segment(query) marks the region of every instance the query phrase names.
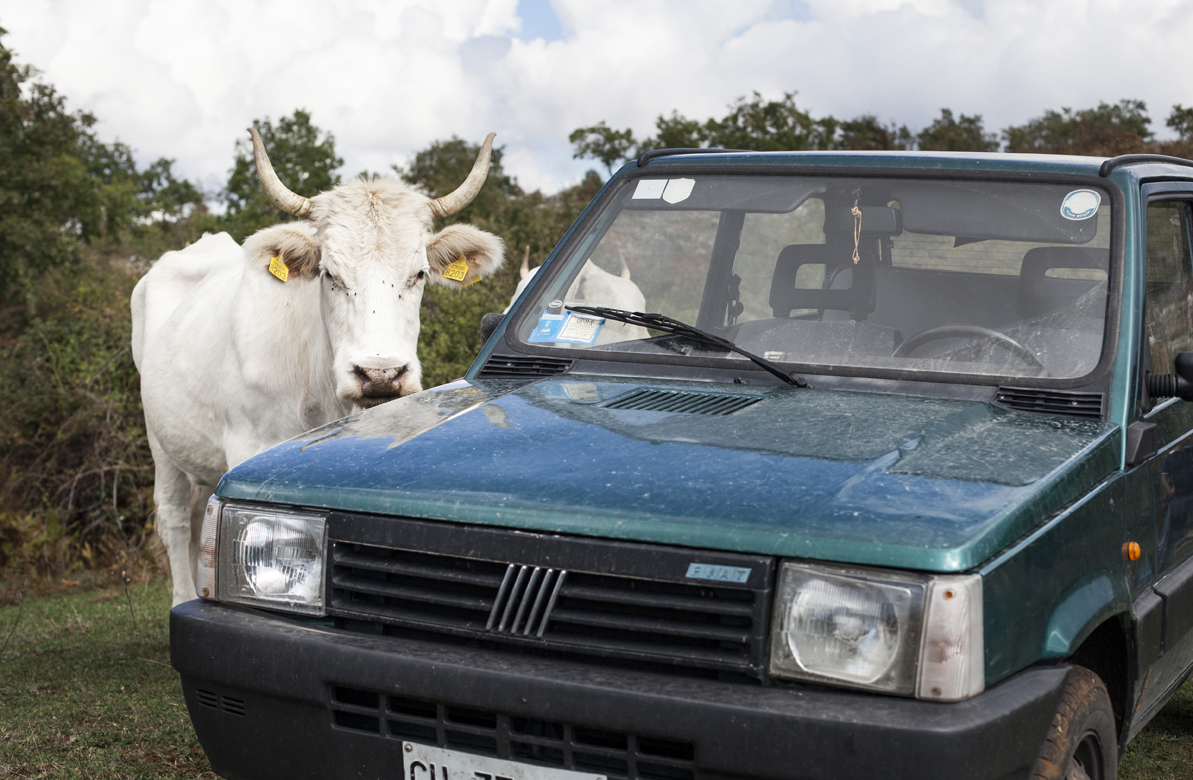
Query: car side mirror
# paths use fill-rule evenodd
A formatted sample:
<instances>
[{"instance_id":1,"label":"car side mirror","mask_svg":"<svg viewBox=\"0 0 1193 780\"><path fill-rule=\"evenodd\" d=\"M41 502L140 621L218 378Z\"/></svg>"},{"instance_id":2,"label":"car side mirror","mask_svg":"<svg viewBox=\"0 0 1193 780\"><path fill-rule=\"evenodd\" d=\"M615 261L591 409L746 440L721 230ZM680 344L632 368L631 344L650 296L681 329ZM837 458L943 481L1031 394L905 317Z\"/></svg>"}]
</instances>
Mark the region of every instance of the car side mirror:
<instances>
[{"instance_id":1,"label":"car side mirror","mask_svg":"<svg viewBox=\"0 0 1193 780\"><path fill-rule=\"evenodd\" d=\"M487 313L482 316L480 327L480 331L482 343L486 343L500 324L504 317L504 313Z\"/></svg>"},{"instance_id":2,"label":"car side mirror","mask_svg":"<svg viewBox=\"0 0 1193 780\"><path fill-rule=\"evenodd\" d=\"M1182 352L1177 355L1174 361L1175 374L1155 374L1149 373L1146 378L1147 391L1154 398L1162 398L1177 397L1186 401L1193 400L1193 352Z\"/></svg>"}]
</instances>

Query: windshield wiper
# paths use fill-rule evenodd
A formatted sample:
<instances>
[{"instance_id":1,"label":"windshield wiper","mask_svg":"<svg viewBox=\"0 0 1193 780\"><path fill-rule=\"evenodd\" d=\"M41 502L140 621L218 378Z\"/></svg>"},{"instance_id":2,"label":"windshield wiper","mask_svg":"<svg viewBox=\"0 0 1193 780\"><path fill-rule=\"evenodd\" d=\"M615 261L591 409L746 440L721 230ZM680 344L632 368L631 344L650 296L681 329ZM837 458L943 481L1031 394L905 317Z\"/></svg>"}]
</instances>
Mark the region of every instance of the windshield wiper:
<instances>
[{"instance_id":1,"label":"windshield wiper","mask_svg":"<svg viewBox=\"0 0 1193 780\"><path fill-rule=\"evenodd\" d=\"M631 312L599 306L565 306L568 310L582 314L597 316L668 333L685 336L721 347L727 350L741 355L788 384L798 387L807 387L807 381L803 378L786 372L774 363L741 348L730 341L658 313Z\"/></svg>"}]
</instances>

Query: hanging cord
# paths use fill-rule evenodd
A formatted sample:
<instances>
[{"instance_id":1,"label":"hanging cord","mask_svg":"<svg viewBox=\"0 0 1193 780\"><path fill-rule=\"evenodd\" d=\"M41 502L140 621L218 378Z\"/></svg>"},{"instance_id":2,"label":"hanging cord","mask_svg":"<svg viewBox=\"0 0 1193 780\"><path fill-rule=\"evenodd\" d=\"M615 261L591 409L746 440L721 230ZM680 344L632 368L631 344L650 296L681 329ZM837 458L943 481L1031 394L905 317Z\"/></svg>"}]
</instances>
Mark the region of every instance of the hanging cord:
<instances>
[{"instance_id":1,"label":"hanging cord","mask_svg":"<svg viewBox=\"0 0 1193 780\"><path fill-rule=\"evenodd\" d=\"M862 218L862 210L855 204L850 211L854 219L854 227L853 231L854 243L854 247L852 255L852 260L855 265L859 263L859 246Z\"/></svg>"}]
</instances>

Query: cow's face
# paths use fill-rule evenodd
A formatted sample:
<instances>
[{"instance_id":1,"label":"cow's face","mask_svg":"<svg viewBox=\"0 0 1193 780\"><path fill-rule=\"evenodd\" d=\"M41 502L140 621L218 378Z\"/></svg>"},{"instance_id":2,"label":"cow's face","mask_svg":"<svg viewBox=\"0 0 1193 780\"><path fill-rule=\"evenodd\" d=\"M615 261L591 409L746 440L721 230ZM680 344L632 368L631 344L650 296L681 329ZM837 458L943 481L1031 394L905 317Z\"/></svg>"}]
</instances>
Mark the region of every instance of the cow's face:
<instances>
[{"instance_id":1,"label":"cow's face","mask_svg":"<svg viewBox=\"0 0 1193 780\"><path fill-rule=\"evenodd\" d=\"M344 400L365 408L421 390L421 367L417 356L420 304L427 283L459 287L493 273L503 260L502 242L498 238L468 225L454 225L434 234L428 199L393 180L356 181L313 198L312 218L321 250L319 278L322 313L332 350L337 394Z\"/></svg>"},{"instance_id":2,"label":"cow's face","mask_svg":"<svg viewBox=\"0 0 1193 780\"><path fill-rule=\"evenodd\" d=\"M486 178L494 134L489 134L467 179L454 192L433 200L392 178L359 179L309 199L289 191L276 177L258 133L250 128L259 180L274 204L297 217L309 219L315 235L300 229L266 229L306 243L306 249L294 249L294 274L318 285L321 313L333 355L335 389L341 399L363 408L421 390L421 368L416 354L419 329L419 307L427 282L462 287L494 272L504 259L501 239L467 225L452 225L434 234L431 222L458 212L474 198ZM246 242L246 250L255 242L265 247L264 230Z\"/></svg>"}]
</instances>

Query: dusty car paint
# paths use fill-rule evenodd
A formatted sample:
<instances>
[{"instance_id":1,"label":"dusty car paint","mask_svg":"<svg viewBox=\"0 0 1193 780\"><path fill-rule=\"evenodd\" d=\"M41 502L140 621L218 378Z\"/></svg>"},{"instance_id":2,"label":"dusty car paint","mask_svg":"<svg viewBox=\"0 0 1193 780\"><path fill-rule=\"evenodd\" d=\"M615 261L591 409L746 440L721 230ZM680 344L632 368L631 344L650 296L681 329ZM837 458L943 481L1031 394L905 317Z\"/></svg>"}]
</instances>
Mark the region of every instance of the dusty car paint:
<instances>
[{"instance_id":1,"label":"dusty car paint","mask_svg":"<svg viewBox=\"0 0 1193 780\"><path fill-rule=\"evenodd\" d=\"M727 418L602 408L600 403L649 384L584 378L580 381L546 380L505 391L463 382L393 402L283 444L230 471L218 490L225 497L557 531L931 571L963 571L974 567L1044 518L1091 488L1115 468L1118 453L1115 425L1011 412L979 402L782 387L747 391L722 386L720 392L758 396L764 400Z\"/></svg>"}]
</instances>

